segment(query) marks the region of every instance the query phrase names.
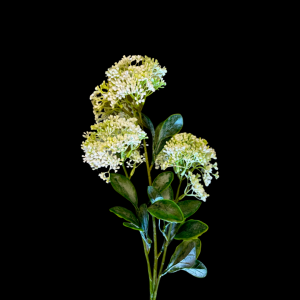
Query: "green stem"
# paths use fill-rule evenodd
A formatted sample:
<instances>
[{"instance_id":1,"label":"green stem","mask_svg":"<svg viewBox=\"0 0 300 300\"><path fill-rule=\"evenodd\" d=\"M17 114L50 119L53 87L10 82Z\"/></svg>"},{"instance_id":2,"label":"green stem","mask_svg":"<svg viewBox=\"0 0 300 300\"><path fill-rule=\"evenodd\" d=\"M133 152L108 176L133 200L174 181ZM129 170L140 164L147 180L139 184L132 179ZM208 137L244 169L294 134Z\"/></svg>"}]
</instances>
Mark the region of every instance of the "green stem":
<instances>
[{"instance_id":1,"label":"green stem","mask_svg":"<svg viewBox=\"0 0 300 300\"><path fill-rule=\"evenodd\" d=\"M153 283L154 289L155 289L157 278L157 271L158 261L157 248L157 244L156 227L156 221L155 217L152 216L153 229L154 247L154 260L153 277Z\"/></svg>"},{"instance_id":2,"label":"green stem","mask_svg":"<svg viewBox=\"0 0 300 300\"><path fill-rule=\"evenodd\" d=\"M153 295L153 289L152 276L151 267L148 254L146 246L144 240L142 239L143 244L144 248L144 250L146 258L148 270L149 280L150 292L152 298Z\"/></svg>"},{"instance_id":3,"label":"green stem","mask_svg":"<svg viewBox=\"0 0 300 300\"><path fill-rule=\"evenodd\" d=\"M179 196L179 193L182 181L184 180L182 179L181 179L178 187L176 196L175 200L176 204Z\"/></svg>"},{"instance_id":4,"label":"green stem","mask_svg":"<svg viewBox=\"0 0 300 300\"><path fill-rule=\"evenodd\" d=\"M159 284L161 277L162 272L165 260L167 252L167 250L169 243L171 232L172 226L170 223L170 226L168 230L168 240L166 242L165 246L162 260L158 276L156 285L155 287L154 296L153 300L157 299L156 298L157 293ZM182 179L181 178L177 191L175 201L176 204L179 196L179 194L182 181Z\"/></svg>"},{"instance_id":5,"label":"green stem","mask_svg":"<svg viewBox=\"0 0 300 300\"><path fill-rule=\"evenodd\" d=\"M152 216L153 231L154 249L154 260L153 277L152 284L153 290L154 292L157 278L157 266L158 262L157 251L157 243L156 226L156 222L155 217ZM145 155L147 170L149 184L151 187L152 183L151 176L150 172L148 156L145 139L143 140Z\"/></svg>"},{"instance_id":6,"label":"green stem","mask_svg":"<svg viewBox=\"0 0 300 300\"><path fill-rule=\"evenodd\" d=\"M126 176L128 179L129 177L127 171L124 165L124 161L122 165Z\"/></svg>"},{"instance_id":7,"label":"green stem","mask_svg":"<svg viewBox=\"0 0 300 300\"><path fill-rule=\"evenodd\" d=\"M146 146L146 142L144 138L143 142L144 146L145 155L147 170L149 184L151 187L152 183L150 171L149 164L147 149Z\"/></svg>"}]
</instances>

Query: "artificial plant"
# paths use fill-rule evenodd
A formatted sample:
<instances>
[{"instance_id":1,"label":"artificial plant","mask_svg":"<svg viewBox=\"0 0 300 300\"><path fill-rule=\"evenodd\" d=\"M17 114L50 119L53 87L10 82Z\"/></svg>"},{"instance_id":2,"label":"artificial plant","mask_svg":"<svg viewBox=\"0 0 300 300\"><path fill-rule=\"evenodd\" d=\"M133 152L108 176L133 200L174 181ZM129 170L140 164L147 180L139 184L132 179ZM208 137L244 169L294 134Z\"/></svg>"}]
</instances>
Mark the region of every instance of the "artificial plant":
<instances>
[{"instance_id":1,"label":"artificial plant","mask_svg":"<svg viewBox=\"0 0 300 300\"><path fill-rule=\"evenodd\" d=\"M208 230L208 225L198 220L192 219L186 220L198 210L202 202L209 196L205 191L202 182L208 187L213 176L218 179L217 163L212 164L210 159L216 159L215 150L209 147L205 139L198 138L190 133L179 133L183 126L183 117L179 114L173 114L154 128L152 121L142 111L146 100L152 93L166 85L163 78L167 71L158 64L157 60L137 55L125 57L106 71L108 80L97 87L90 97L93 107L96 123L90 127L93 131L84 133L85 141L81 144L85 154L83 158L94 170L104 167L106 171L99 174L102 179L132 204L132 210L119 206L112 207L110 211L126 221L123 225L131 229L139 231L143 242L148 269L150 292L150 299L155 300L161 278L168 273L172 273L182 270L196 277L201 278L206 277L207 269L203 263L198 260L201 250L201 241L199 237ZM137 193L131 179L138 167L145 162L149 184L145 191L148 195L149 199L139 206ZM166 254L173 239L179 242L168 264L165 265ZM164 171L152 181L151 172L154 165ZM146 140L148 136L145 130L149 132L152 138L151 156L148 155ZM175 195L171 186L175 173L179 180L179 184ZM165 241L158 252L157 234L159 230ZM148 235L149 221L149 214L151 215L153 230L153 238ZM149 258L149 253L153 247L154 261L152 267ZM180 195L181 184L185 185L184 193ZM197 199L183 199L187 196L192 196ZM124 170L124 175L119 173L120 168Z\"/></svg>"}]
</instances>

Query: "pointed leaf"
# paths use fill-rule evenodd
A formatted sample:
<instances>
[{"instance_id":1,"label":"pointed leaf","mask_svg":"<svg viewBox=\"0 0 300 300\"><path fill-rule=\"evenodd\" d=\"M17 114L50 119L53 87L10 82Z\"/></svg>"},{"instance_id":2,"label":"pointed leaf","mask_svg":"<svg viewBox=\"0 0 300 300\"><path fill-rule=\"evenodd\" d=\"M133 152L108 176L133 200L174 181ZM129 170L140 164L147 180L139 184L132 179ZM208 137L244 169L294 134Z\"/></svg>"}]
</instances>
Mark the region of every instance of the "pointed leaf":
<instances>
[{"instance_id":1,"label":"pointed leaf","mask_svg":"<svg viewBox=\"0 0 300 300\"><path fill-rule=\"evenodd\" d=\"M154 147L155 148L156 148L158 141L158 139L162 125L163 125L164 121L162 122L156 127L155 132Z\"/></svg>"},{"instance_id":2,"label":"pointed leaf","mask_svg":"<svg viewBox=\"0 0 300 300\"><path fill-rule=\"evenodd\" d=\"M181 115L179 114L173 114L164 121L159 132L159 135L157 139L157 143L155 146L155 155L158 155L159 153L162 149L167 141L180 131L183 125L183 119Z\"/></svg>"},{"instance_id":3,"label":"pointed leaf","mask_svg":"<svg viewBox=\"0 0 300 300\"><path fill-rule=\"evenodd\" d=\"M166 138L162 140L160 140L157 146L154 151L155 151L155 156L156 158L158 154L159 154L166 144L172 137L167 137L169 138Z\"/></svg>"},{"instance_id":4,"label":"pointed leaf","mask_svg":"<svg viewBox=\"0 0 300 300\"><path fill-rule=\"evenodd\" d=\"M188 220L190 221L186 221L179 229L175 237L176 240L185 240L194 239L201 235L208 230L208 225L198 220Z\"/></svg>"},{"instance_id":5,"label":"pointed leaf","mask_svg":"<svg viewBox=\"0 0 300 300\"><path fill-rule=\"evenodd\" d=\"M112 187L120 194L128 200L133 204L136 209L138 204L138 199L135 187L134 186L130 180L124 176L120 174L114 173L110 173L110 179Z\"/></svg>"},{"instance_id":6,"label":"pointed leaf","mask_svg":"<svg viewBox=\"0 0 300 300\"><path fill-rule=\"evenodd\" d=\"M183 270L198 278L202 278L206 277L207 273L207 269L203 263L198 260L196 260L195 265L191 268L185 268L181 270Z\"/></svg>"},{"instance_id":7,"label":"pointed leaf","mask_svg":"<svg viewBox=\"0 0 300 300\"><path fill-rule=\"evenodd\" d=\"M124 226L135 230L142 231L143 231L143 229L139 227L132 223L130 223L124 222L123 224Z\"/></svg>"},{"instance_id":8,"label":"pointed leaf","mask_svg":"<svg viewBox=\"0 0 300 300\"><path fill-rule=\"evenodd\" d=\"M152 135L153 141L154 144L155 132L154 127L152 122L151 122L150 118L145 115L146 114L141 113L142 117L142 119L144 126L150 130Z\"/></svg>"},{"instance_id":9,"label":"pointed leaf","mask_svg":"<svg viewBox=\"0 0 300 300\"><path fill-rule=\"evenodd\" d=\"M147 209L147 205L143 203L137 211L138 216L140 223L141 226L140 226L143 230L145 234L145 237L148 238L148 233L149 215Z\"/></svg>"},{"instance_id":10,"label":"pointed leaf","mask_svg":"<svg viewBox=\"0 0 300 300\"><path fill-rule=\"evenodd\" d=\"M174 178L174 174L172 171L168 171L160 174L155 178L152 184L152 186L158 190L160 192L161 192L168 188L172 182Z\"/></svg>"},{"instance_id":11,"label":"pointed leaf","mask_svg":"<svg viewBox=\"0 0 300 300\"><path fill-rule=\"evenodd\" d=\"M162 191L161 194L161 195L163 198L164 199L170 200L174 200L174 195L173 190L170 184L169 187Z\"/></svg>"},{"instance_id":12,"label":"pointed leaf","mask_svg":"<svg viewBox=\"0 0 300 300\"><path fill-rule=\"evenodd\" d=\"M156 218L171 222L177 223L181 223L184 219L183 213L181 211L179 207L174 201L170 200L164 200L166 199L162 200L159 200L154 203L149 207L148 208L148 212Z\"/></svg>"},{"instance_id":13,"label":"pointed leaf","mask_svg":"<svg viewBox=\"0 0 300 300\"><path fill-rule=\"evenodd\" d=\"M187 218L194 214L199 208L202 202L197 200L184 200L186 201L181 201L177 203L178 205L181 209L183 213L185 218Z\"/></svg>"},{"instance_id":14,"label":"pointed leaf","mask_svg":"<svg viewBox=\"0 0 300 300\"><path fill-rule=\"evenodd\" d=\"M182 129L183 125L183 119L181 115L182 114L174 114L170 116L164 121L159 134L159 140L162 140L168 137L171 137L176 134Z\"/></svg>"},{"instance_id":15,"label":"pointed leaf","mask_svg":"<svg viewBox=\"0 0 300 300\"><path fill-rule=\"evenodd\" d=\"M178 271L184 268L188 268L192 267L195 263L196 257L196 244L195 240L191 240L187 241L183 241L175 250L175 251L170 260L170 262L164 273L165 274L166 272L173 273Z\"/></svg>"},{"instance_id":16,"label":"pointed leaf","mask_svg":"<svg viewBox=\"0 0 300 300\"><path fill-rule=\"evenodd\" d=\"M108 210L110 211L117 215L119 217L125 219L125 220L134 224L138 226L140 226L139 221L135 215L134 214L134 213L127 209L123 207L119 206L116 206Z\"/></svg>"},{"instance_id":17,"label":"pointed leaf","mask_svg":"<svg viewBox=\"0 0 300 300\"><path fill-rule=\"evenodd\" d=\"M147 190L148 196L152 204L157 201L160 200L164 199L160 193L152 186L148 186Z\"/></svg>"}]
</instances>

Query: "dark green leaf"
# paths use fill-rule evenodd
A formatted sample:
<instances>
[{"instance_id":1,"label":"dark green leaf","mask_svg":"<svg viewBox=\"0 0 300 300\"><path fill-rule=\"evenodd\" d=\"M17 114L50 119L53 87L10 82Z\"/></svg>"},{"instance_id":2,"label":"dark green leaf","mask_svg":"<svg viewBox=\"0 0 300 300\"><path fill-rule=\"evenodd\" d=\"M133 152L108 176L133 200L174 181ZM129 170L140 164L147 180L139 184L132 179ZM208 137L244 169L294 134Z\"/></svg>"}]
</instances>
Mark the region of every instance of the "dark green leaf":
<instances>
[{"instance_id":1,"label":"dark green leaf","mask_svg":"<svg viewBox=\"0 0 300 300\"><path fill-rule=\"evenodd\" d=\"M124 226L135 230L142 231L143 231L143 229L139 227L132 223L130 223L124 222L123 224Z\"/></svg>"},{"instance_id":2,"label":"dark green leaf","mask_svg":"<svg viewBox=\"0 0 300 300\"><path fill-rule=\"evenodd\" d=\"M192 267L195 263L196 257L196 244L195 240L191 240L187 241L184 241L180 244L179 244L175 250L175 251L170 260L170 262L164 273L165 274L166 272L173 273L178 271L184 268L188 268Z\"/></svg>"},{"instance_id":3,"label":"dark green leaf","mask_svg":"<svg viewBox=\"0 0 300 300\"><path fill-rule=\"evenodd\" d=\"M155 157L157 157L157 156L161 151L164 147L165 145L172 137L169 137L160 141L159 142L157 146L154 151L155 151Z\"/></svg>"},{"instance_id":4,"label":"dark green leaf","mask_svg":"<svg viewBox=\"0 0 300 300\"><path fill-rule=\"evenodd\" d=\"M129 210L123 207L117 206L114 207L109 210L115 214L119 217L125 219L125 220L134 224L138 226L140 225L139 222L139 221L135 215Z\"/></svg>"},{"instance_id":5,"label":"dark green leaf","mask_svg":"<svg viewBox=\"0 0 300 300\"><path fill-rule=\"evenodd\" d=\"M173 180L174 178L174 174L172 171L168 171L160 174L155 178L152 184L152 186L158 190L160 192L161 192L168 188Z\"/></svg>"},{"instance_id":6,"label":"dark green leaf","mask_svg":"<svg viewBox=\"0 0 300 300\"><path fill-rule=\"evenodd\" d=\"M141 227L144 231L145 232L140 232L143 239L145 243L148 254L149 253L151 246L152 241L151 240L148 235L149 213L148 215L148 213L146 204L142 204L139 209L138 211L138 215L141 226Z\"/></svg>"},{"instance_id":7,"label":"dark green leaf","mask_svg":"<svg viewBox=\"0 0 300 300\"><path fill-rule=\"evenodd\" d=\"M175 237L176 240L185 240L194 239L201 235L208 230L208 225L198 220L189 220L182 225L178 231Z\"/></svg>"},{"instance_id":8,"label":"dark green leaf","mask_svg":"<svg viewBox=\"0 0 300 300\"><path fill-rule=\"evenodd\" d=\"M155 132L154 140L152 146L152 159L151 164L154 164L154 162L156 158L155 151L158 141L159 134L162 126L164 122L164 121L162 122L156 127Z\"/></svg>"},{"instance_id":9,"label":"dark green leaf","mask_svg":"<svg viewBox=\"0 0 300 300\"><path fill-rule=\"evenodd\" d=\"M160 200L164 199L160 193L152 186L148 186L147 190L148 196L152 204L157 201Z\"/></svg>"},{"instance_id":10,"label":"dark green leaf","mask_svg":"<svg viewBox=\"0 0 300 300\"><path fill-rule=\"evenodd\" d=\"M165 228L164 232L167 234L170 226L172 226L170 236L169 245L170 243L174 238L179 229L184 223L184 222L180 223L168 223L166 227Z\"/></svg>"},{"instance_id":11,"label":"dark green leaf","mask_svg":"<svg viewBox=\"0 0 300 300\"><path fill-rule=\"evenodd\" d=\"M162 122L156 127L155 132L154 147L155 148L156 148L158 141L158 139L162 125L163 125L164 121Z\"/></svg>"},{"instance_id":12,"label":"dark green leaf","mask_svg":"<svg viewBox=\"0 0 300 300\"><path fill-rule=\"evenodd\" d=\"M178 205L181 209L183 213L185 218L187 218L194 214L199 208L202 202L197 200L184 200L186 201L181 201L177 203Z\"/></svg>"},{"instance_id":13,"label":"dark green leaf","mask_svg":"<svg viewBox=\"0 0 300 300\"><path fill-rule=\"evenodd\" d=\"M110 179L112 187L120 194L128 200L133 204L135 208L138 208L138 199L135 187L134 186L131 181L124 176L120 174L114 173L110 173Z\"/></svg>"},{"instance_id":14,"label":"dark green leaf","mask_svg":"<svg viewBox=\"0 0 300 300\"><path fill-rule=\"evenodd\" d=\"M181 115L179 114L173 114L164 121L159 131L159 135L157 139L156 138L157 142L155 145L155 155L158 155L159 153L162 149L167 141L180 131L183 125L183 119Z\"/></svg>"},{"instance_id":15,"label":"dark green leaf","mask_svg":"<svg viewBox=\"0 0 300 300\"><path fill-rule=\"evenodd\" d=\"M158 200L149 207L148 208L148 212L155 217L169 222L180 223L184 220L184 216L179 207L174 201L170 200Z\"/></svg>"},{"instance_id":16,"label":"dark green leaf","mask_svg":"<svg viewBox=\"0 0 300 300\"><path fill-rule=\"evenodd\" d=\"M197 259L193 267L191 268L185 268L181 270L183 270L198 278L202 278L206 277L207 273L207 269L203 263L198 260Z\"/></svg>"},{"instance_id":17,"label":"dark green leaf","mask_svg":"<svg viewBox=\"0 0 300 300\"><path fill-rule=\"evenodd\" d=\"M162 191L161 194L164 200L165 199L170 200L174 200L174 195L173 190L170 184L169 187Z\"/></svg>"},{"instance_id":18,"label":"dark green leaf","mask_svg":"<svg viewBox=\"0 0 300 300\"><path fill-rule=\"evenodd\" d=\"M153 124L150 119L150 118L145 115L146 114L141 113L142 117L142 119L144 126L150 130L152 135L153 141L154 144L155 135L155 132Z\"/></svg>"},{"instance_id":19,"label":"dark green leaf","mask_svg":"<svg viewBox=\"0 0 300 300\"><path fill-rule=\"evenodd\" d=\"M149 215L147 210L147 206L146 204L142 204L138 210L137 209L138 216L140 223L141 226L140 227L144 230L145 236L147 239L148 237L148 233Z\"/></svg>"},{"instance_id":20,"label":"dark green leaf","mask_svg":"<svg viewBox=\"0 0 300 300\"><path fill-rule=\"evenodd\" d=\"M196 240L195 238L196 246L196 259L198 258L201 252L201 249L202 245L201 240L197 238Z\"/></svg>"},{"instance_id":21,"label":"dark green leaf","mask_svg":"<svg viewBox=\"0 0 300 300\"><path fill-rule=\"evenodd\" d=\"M177 233L179 229L184 223L171 223L172 227L171 230L170 241L172 241Z\"/></svg>"},{"instance_id":22,"label":"dark green leaf","mask_svg":"<svg viewBox=\"0 0 300 300\"><path fill-rule=\"evenodd\" d=\"M183 125L183 119L181 115L179 114L173 114L166 119L163 124L159 134L159 140L162 140L168 137L171 137L176 134L182 129Z\"/></svg>"}]
</instances>

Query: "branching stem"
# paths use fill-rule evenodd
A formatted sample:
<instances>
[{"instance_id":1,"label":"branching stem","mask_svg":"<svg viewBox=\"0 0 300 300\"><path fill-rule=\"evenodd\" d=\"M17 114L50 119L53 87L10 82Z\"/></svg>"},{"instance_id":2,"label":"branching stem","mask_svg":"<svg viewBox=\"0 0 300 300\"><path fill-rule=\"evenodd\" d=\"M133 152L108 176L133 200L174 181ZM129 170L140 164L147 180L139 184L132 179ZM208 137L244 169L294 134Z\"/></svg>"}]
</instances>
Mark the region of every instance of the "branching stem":
<instances>
[{"instance_id":1,"label":"branching stem","mask_svg":"<svg viewBox=\"0 0 300 300\"><path fill-rule=\"evenodd\" d=\"M157 293L159 284L161 277L166 256L170 238L172 227L171 223L170 226L168 230L168 239L165 243L164 251L162 260L158 276L157 281L154 292L154 297L153 299L155 300L156 298ZM176 195L175 202L177 202L179 195L181 185L182 181L182 179L181 179L178 187Z\"/></svg>"}]
</instances>

